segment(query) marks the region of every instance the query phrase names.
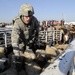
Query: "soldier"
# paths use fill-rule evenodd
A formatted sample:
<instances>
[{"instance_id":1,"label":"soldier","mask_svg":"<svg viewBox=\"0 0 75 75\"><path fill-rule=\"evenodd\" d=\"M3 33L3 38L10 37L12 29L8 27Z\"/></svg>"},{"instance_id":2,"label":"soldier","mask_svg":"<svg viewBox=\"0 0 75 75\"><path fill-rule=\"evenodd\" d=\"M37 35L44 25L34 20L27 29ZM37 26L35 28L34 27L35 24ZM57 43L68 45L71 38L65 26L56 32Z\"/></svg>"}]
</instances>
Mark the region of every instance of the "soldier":
<instances>
[{"instance_id":1,"label":"soldier","mask_svg":"<svg viewBox=\"0 0 75 75\"><path fill-rule=\"evenodd\" d=\"M33 16L34 12L34 11L33 7L29 4L23 4L20 8L20 10L18 15L13 21L13 25L14 23L12 31L11 38L13 49L14 56L13 57L14 60L12 61L18 62L22 62L23 57L22 59L21 55L27 50L28 50L32 52L32 56L31 55L30 60L31 58L32 57L32 59L35 59L36 56L35 53L36 48L35 45L38 40L39 25L38 20ZM16 69L19 71L20 71L22 64L21 66L19 65L15 67L21 67Z\"/></svg>"}]
</instances>

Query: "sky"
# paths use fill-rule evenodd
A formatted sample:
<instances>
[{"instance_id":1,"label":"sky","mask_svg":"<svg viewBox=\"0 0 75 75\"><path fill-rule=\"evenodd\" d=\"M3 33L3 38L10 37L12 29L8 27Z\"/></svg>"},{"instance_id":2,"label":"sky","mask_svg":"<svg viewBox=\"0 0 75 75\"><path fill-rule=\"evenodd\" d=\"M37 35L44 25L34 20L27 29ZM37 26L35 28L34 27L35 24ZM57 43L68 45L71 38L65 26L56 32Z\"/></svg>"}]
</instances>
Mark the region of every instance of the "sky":
<instances>
[{"instance_id":1,"label":"sky","mask_svg":"<svg viewBox=\"0 0 75 75\"><path fill-rule=\"evenodd\" d=\"M75 20L75 0L0 0L0 22L6 22L6 23L10 22L8 23L12 22L12 19L17 16L21 5L27 3L31 4L33 6L35 14L34 15L37 19L41 21L46 20L54 20L61 21L59 20L63 19L68 22L74 22Z\"/></svg>"}]
</instances>

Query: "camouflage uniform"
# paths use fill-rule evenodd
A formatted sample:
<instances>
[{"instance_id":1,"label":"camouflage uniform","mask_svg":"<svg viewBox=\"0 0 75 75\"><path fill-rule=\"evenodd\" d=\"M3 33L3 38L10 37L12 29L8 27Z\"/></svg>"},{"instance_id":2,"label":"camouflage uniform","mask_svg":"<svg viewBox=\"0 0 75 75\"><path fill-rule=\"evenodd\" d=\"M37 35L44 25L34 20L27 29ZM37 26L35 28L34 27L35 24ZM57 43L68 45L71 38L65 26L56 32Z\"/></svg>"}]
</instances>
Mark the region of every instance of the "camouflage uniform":
<instances>
[{"instance_id":1,"label":"camouflage uniform","mask_svg":"<svg viewBox=\"0 0 75 75\"><path fill-rule=\"evenodd\" d=\"M34 12L33 7L29 4L25 4L21 6L19 14L13 21L13 25L14 23L12 31L11 38L13 48L14 56L15 54L15 59L16 61L18 56L19 58L21 54L25 52L27 48L31 50L32 49L35 53L35 49L37 48L34 47L36 43L38 40L39 26L39 24L36 18L33 16ZM22 17L25 16L31 16L31 18L30 23L26 24L23 20ZM20 59L17 61L21 61L21 59ZM34 54L33 54L34 56L36 55ZM13 59L14 61L14 58Z\"/></svg>"},{"instance_id":2,"label":"camouflage uniform","mask_svg":"<svg viewBox=\"0 0 75 75\"><path fill-rule=\"evenodd\" d=\"M12 44L14 53L18 56L21 50L22 53L23 51L26 47L27 46L31 43L35 42L35 39L37 42L39 29L39 24L37 20L33 15L30 22L27 26L23 21L22 19L22 15L26 16L30 16L34 14L33 7L32 9L31 5L27 4L23 5L22 5L20 9L19 16L15 18L16 19L12 22L14 22L14 26L12 32L12 37L11 35L12 39ZM30 13L30 11L31 11L31 12Z\"/></svg>"},{"instance_id":3,"label":"camouflage uniform","mask_svg":"<svg viewBox=\"0 0 75 75\"><path fill-rule=\"evenodd\" d=\"M14 28L13 26L12 34L11 39L12 37L12 44L14 53L18 56L20 52L25 52L23 50L27 47L25 46L29 46L30 43L33 43L38 40L38 36L39 26L37 19L33 16L31 21L30 24L31 25L27 25L24 23L23 22L21 19L20 17L19 19L19 17L15 19Z\"/></svg>"}]
</instances>

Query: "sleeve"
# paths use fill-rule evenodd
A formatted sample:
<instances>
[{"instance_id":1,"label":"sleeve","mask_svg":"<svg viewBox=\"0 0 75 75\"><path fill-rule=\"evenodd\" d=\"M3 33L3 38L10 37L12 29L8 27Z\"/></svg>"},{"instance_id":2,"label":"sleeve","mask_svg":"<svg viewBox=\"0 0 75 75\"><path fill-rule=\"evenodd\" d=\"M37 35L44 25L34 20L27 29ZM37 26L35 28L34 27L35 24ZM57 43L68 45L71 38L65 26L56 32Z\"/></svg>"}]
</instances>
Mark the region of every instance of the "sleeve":
<instances>
[{"instance_id":1,"label":"sleeve","mask_svg":"<svg viewBox=\"0 0 75 75\"><path fill-rule=\"evenodd\" d=\"M16 24L18 23L14 23L12 30L11 37L11 41L13 49L13 50L17 51L18 50L19 52L19 38L20 30L18 25Z\"/></svg>"},{"instance_id":2,"label":"sleeve","mask_svg":"<svg viewBox=\"0 0 75 75\"><path fill-rule=\"evenodd\" d=\"M38 20L36 20L36 32L35 37L36 41L38 41L39 33L39 25L40 27Z\"/></svg>"}]
</instances>

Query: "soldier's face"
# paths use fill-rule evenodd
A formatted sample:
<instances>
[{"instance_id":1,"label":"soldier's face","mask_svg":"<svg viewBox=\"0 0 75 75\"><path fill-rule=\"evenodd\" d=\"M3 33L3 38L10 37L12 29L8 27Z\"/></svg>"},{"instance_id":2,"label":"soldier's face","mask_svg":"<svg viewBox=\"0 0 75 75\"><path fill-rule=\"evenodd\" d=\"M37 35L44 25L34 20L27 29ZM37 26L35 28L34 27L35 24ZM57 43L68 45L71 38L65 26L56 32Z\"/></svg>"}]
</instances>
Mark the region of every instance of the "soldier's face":
<instances>
[{"instance_id":1,"label":"soldier's face","mask_svg":"<svg viewBox=\"0 0 75 75\"><path fill-rule=\"evenodd\" d=\"M26 24L28 24L30 22L31 18L31 16L24 16L23 19Z\"/></svg>"}]
</instances>

